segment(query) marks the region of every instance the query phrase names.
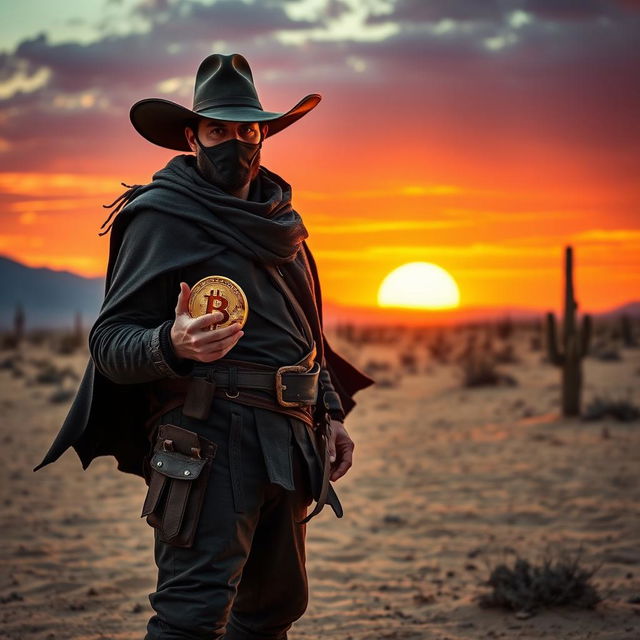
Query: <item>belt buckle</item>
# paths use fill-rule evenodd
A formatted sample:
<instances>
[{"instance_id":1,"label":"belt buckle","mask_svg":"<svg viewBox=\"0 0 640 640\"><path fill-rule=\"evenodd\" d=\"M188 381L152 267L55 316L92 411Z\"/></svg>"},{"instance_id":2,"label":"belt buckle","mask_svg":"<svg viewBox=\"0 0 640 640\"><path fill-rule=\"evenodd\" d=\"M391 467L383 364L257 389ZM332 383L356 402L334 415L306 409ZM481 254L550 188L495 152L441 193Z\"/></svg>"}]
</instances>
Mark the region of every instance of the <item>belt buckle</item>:
<instances>
[{"instance_id":1,"label":"belt buckle","mask_svg":"<svg viewBox=\"0 0 640 640\"><path fill-rule=\"evenodd\" d=\"M283 399L283 391L287 388L282 379L282 374L287 372L306 373L308 370L304 365L286 365L278 368L275 374L275 386L278 403L283 406L292 407L308 406L301 401L287 401Z\"/></svg>"}]
</instances>

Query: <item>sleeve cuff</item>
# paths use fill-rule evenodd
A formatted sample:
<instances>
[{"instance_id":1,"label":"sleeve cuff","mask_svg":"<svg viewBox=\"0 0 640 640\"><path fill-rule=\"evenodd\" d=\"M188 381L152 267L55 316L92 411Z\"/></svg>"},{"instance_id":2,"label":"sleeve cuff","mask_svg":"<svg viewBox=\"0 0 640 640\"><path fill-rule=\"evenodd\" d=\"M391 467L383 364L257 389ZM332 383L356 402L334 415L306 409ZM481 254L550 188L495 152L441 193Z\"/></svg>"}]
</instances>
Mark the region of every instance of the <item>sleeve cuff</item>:
<instances>
[{"instance_id":1,"label":"sleeve cuff","mask_svg":"<svg viewBox=\"0 0 640 640\"><path fill-rule=\"evenodd\" d=\"M177 357L173 348L170 337L170 331L173 324L173 320L167 320L153 330L150 343L152 362L157 371L162 375L171 378L183 377L189 374L192 370L195 363L191 360Z\"/></svg>"}]
</instances>

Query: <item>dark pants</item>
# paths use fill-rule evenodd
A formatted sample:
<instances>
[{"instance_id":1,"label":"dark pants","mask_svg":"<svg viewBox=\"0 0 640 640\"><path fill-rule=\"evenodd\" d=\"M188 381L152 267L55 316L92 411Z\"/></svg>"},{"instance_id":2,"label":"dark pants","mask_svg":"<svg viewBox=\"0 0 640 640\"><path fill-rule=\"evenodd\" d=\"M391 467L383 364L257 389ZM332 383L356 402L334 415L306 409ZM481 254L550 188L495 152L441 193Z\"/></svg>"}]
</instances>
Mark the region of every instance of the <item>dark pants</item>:
<instances>
[{"instance_id":1,"label":"dark pants","mask_svg":"<svg viewBox=\"0 0 640 640\"><path fill-rule=\"evenodd\" d=\"M158 568L157 591L150 595L150 602L156 613L149 621L145 640L190 640L198 639L251 640L256 639L285 640L291 624L302 616L308 605L308 587L305 563L305 544L306 526L294 522L304 518L312 499L308 473L298 446L291 444L296 491L289 491L269 481L251 408L223 399L216 399L213 412L206 422L183 416L180 408L167 413L162 419L199 433L218 444L193 548L180 548L155 540L155 557Z\"/></svg>"}]
</instances>

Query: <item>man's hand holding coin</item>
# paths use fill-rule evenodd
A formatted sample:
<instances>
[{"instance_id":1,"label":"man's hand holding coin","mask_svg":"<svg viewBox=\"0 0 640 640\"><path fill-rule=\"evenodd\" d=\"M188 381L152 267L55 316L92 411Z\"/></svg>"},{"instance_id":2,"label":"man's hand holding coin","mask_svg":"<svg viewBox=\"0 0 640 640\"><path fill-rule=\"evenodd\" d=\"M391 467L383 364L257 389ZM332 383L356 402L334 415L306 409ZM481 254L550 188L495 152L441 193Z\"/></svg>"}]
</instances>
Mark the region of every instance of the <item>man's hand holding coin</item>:
<instances>
[{"instance_id":1,"label":"man's hand holding coin","mask_svg":"<svg viewBox=\"0 0 640 640\"><path fill-rule=\"evenodd\" d=\"M234 322L227 326L220 328L210 329L210 326L222 321L223 313L219 311L215 311L193 318L189 311L189 301L191 289L187 283L180 282L181 288L175 309L175 319L170 334L175 353L178 357L191 359L202 362L212 362L221 358L227 354L244 334L239 322Z\"/></svg>"}]
</instances>

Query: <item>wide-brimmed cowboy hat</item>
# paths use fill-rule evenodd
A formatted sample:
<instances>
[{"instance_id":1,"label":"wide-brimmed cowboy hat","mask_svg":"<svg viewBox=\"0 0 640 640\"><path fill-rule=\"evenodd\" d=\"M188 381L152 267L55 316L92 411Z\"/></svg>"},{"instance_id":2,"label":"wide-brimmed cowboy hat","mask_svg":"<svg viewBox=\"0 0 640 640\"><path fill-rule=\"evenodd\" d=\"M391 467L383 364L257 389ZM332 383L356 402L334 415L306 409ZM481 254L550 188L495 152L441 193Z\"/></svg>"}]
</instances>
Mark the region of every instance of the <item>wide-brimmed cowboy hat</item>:
<instances>
[{"instance_id":1,"label":"wide-brimmed cowboy hat","mask_svg":"<svg viewBox=\"0 0 640 640\"><path fill-rule=\"evenodd\" d=\"M138 101L130 109L130 119L135 129L145 138L156 145L182 151L190 151L184 132L185 125L199 117L239 122L265 122L269 124L266 138L282 130L299 119L315 107L322 98L316 93L307 95L287 112L264 111L260 102L253 81L252 72L246 59L241 54L212 54L201 63L196 75L192 110L171 101L159 98L149 98Z\"/></svg>"}]
</instances>

